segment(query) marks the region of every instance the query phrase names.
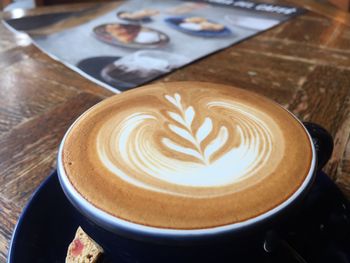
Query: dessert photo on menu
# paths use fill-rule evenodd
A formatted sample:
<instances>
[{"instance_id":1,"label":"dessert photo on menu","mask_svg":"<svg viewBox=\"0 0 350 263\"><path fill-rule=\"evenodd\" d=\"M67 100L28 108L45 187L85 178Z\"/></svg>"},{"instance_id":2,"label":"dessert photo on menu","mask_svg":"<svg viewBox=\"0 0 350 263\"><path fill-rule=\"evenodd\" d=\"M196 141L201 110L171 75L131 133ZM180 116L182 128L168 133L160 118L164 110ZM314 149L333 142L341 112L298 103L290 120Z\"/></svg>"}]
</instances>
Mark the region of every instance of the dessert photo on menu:
<instances>
[{"instance_id":1,"label":"dessert photo on menu","mask_svg":"<svg viewBox=\"0 0 350 263\"><path fill-rule=\"evenodd\" d=\"M123 3L83 23L58 31L42 31L29 30L28 33L39 48L48 54L89 79L117 93L133 88L215 52L275 26L304 11L295 7L264 4L248 1L233 1L229 3L225 1L198 1L193 2L176 0L163 1L159 0L130 0ZM31 20L12 19L7 21L9 25L18 30L26 31L31 24ZM44 17L32 17L33 24L44 23ZM80 14L74 14L77 18Z\"/></svg>"}]
</instances>

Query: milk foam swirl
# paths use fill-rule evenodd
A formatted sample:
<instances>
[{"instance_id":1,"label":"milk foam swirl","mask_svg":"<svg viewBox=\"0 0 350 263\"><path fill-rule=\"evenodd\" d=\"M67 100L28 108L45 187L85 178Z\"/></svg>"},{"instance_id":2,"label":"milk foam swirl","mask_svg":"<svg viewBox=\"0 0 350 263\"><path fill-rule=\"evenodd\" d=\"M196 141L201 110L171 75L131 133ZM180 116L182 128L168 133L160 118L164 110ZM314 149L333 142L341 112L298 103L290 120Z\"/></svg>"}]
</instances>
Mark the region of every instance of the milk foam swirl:
<instances>
[{"instance_id":1,"label":"milk foam swirl","mask_svg":"<svg viewBox=\"0 0 350 263\"><path fill-rule=\"evenodd\" d=\"M190 105L182 100L180 93L164 95L162 102L167 110L163 111L156 109L142 109L122 118L111 118L102 126L97 136L97 149L99 158L105 167L117 176L134 185L150 190L175 195L191 195L191 192L183 192L177 185L193 188L221 188L255 175L269 159L272 151L273 141L272 132L269 128L271 124L267 125L265 121L274 122L269 117L258 114L249 106L232 101L218 100L214 98L208 98L199 105ZM212 191L210 193L206 192L205 196L213 196L227 193ZM219 117L225 121L218 121ZM214 113L217 117L213 118Z\"/></svg>"},{"instance_id":2,"label":"milk foam swirl","mask_svg":"<svg viewBox=\"0 0 350 263\"><path fill-rule=\"evenodd\" d=\"M118 218L141 225L170 229L204 229L242 222L264 214L288 200L304 183L312 174L314 163L314 155L311 141L305 129L294 116L274 102L257 94L231 86L200 82L159 82L122 93L105 100L85 112L74 124L66 135L62 145L60 157L63 165L63 173L81 196L94 206Z\"/></svg>"}]
</instances>

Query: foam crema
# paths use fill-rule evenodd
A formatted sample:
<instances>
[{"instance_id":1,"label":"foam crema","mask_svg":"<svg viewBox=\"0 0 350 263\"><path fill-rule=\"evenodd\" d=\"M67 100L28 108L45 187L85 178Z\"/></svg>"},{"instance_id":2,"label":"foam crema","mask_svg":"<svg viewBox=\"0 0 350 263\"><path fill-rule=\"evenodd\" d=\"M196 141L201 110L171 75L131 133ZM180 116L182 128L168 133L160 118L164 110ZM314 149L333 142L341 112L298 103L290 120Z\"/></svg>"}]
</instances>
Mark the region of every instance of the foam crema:
<instances>
[{"instance_id":1,"label":"foam crema","mask_svg":"<svg viewBox=\"0 0 350 263\"><path fill-rule=\"evenodd\" d=\"M77 191L89 202L108 213L125 220L140 224L162 228L185 229L198 229L225 225L243 221L255 217L272 209L290 197L300 186L309 172L312 158L312 151L309 139L303 127L293 116L281 107L265 98L250 92L228 86L196 82L176 82L150 85L117 95L98 104L82 115L69 132L64 143L62 161L68 178Z\"/></svg>"}]
</instances>

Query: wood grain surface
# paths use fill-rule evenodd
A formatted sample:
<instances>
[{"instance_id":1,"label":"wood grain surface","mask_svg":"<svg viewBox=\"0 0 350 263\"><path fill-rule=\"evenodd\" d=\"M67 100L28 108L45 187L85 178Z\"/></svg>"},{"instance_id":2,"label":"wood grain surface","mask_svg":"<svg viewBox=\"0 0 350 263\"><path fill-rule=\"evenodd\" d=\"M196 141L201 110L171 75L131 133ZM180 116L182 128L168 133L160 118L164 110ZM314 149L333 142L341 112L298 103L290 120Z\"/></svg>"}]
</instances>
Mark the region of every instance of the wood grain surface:
<instances>
[{"instance_id":1,"label":"wood grain surface","mask_svg":"<svg viewBox=\"0 0 350 263\"><path fill-rule=\"evenodd\" d=\"M307 1L308 8L312 10L273 29L175 71L155 81L160 82L187 80L207 81L235 85L261 94L271 98L295 113L301 120L319 123L329 130L335 139L335 148L331 160L324 169L350 199L350 25L350 16L345 16L343 12L332 9L327 14L327 7L318 4L313 6ZM59 143L64 133L71 123L88 108L113 93L87 80L46 55L33 46L27 35L12 33L0 23L0 182L1 186L0 195L0 262L5 262L10 238L17 219L22 209L35 189L55 167L55 160ZM40 8L23 13L23 16L64 11L68 7L58 6ZM70 6L70 10L83 10L87 8L106 8L102 5L81 4ZM13 13L1 13L1 17L15 17Z\"/></svg>"}]
</instances>

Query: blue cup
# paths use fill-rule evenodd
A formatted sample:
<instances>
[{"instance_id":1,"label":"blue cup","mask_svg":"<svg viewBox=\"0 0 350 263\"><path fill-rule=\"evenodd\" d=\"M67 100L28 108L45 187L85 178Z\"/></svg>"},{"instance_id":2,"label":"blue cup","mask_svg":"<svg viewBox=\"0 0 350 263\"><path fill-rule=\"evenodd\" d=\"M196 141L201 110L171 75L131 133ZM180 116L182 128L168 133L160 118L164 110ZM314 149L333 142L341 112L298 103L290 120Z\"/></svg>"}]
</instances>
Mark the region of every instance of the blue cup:
<instances>
[{"instance_id":1,"label":"blue cup","mask_svg":"<svg viewBox=\"0 0 350 263\"><path fill-rule=\"evenodd\" d=\"M304 181L292 196L276 207L256 217L242 222L211 228L188 230L169 229L152 227L129 222L113 216L101 210L90 203L77 192L70 182L65 172L62 161L62 152L64 142L69 130L63 139L59 150L57 166L60 183L66 196L78 211L79 222L85 232L104 248L109 258L114 262L219 262L254 262L255 252L262 255L268 250L270 233L281 225L291 213L296 213L300 204L312 185L317 172L321 170L330 157L333 149L333 140L327 131L318 125L304 122L303 127L308 135L310 144L312 148L312 161L309 172Z\"/></svg>"}]
</instances>

